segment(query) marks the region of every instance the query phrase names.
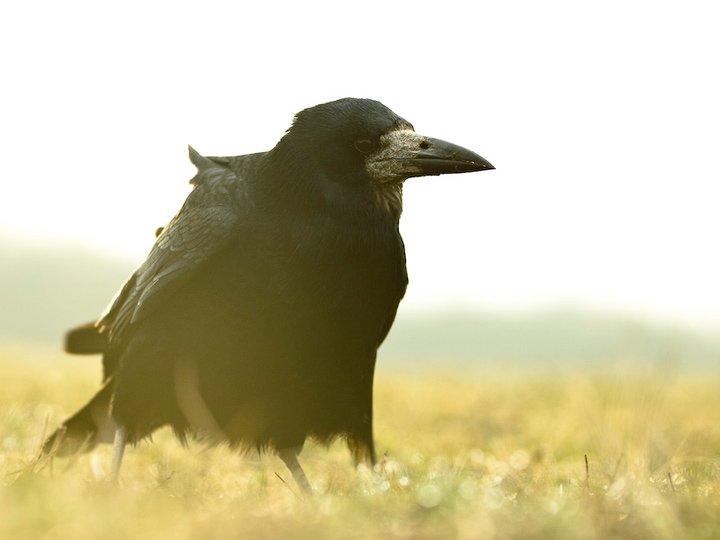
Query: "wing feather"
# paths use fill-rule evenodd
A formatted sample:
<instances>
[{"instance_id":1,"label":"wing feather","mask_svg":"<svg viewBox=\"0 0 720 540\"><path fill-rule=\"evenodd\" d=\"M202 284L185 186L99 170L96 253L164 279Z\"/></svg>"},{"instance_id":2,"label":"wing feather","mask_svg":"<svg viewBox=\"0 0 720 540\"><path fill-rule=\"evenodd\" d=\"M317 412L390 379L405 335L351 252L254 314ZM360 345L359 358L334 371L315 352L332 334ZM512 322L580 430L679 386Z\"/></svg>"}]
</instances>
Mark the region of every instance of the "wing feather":
<instances>
[{"instance_id":1,"label":"wing feather","mask_svg":"<svg viewBox=\"0 0 720 540\"><path fill-rule=\"evenodd\" d=\"M178 213L161 232L146 260L129 279L106 312L97 323L102 331L109 331L111 343L119 339L129 327L144 318L173 293L205 263L222 250L237 231L247 207L248 201L244 196L245 184L232 170L222 164L199 155L191 148L191 159L198 168L198 173L191 181L194 188Z\"/></svg>"}]
</instances>

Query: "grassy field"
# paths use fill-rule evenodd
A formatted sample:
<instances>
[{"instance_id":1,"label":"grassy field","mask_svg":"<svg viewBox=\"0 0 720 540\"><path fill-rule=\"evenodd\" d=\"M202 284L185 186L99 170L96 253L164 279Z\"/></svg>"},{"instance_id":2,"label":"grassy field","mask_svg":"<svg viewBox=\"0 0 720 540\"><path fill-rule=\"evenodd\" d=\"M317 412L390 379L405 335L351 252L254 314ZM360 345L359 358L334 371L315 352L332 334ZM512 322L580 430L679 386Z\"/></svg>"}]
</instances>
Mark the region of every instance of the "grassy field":
<instances>
[{"instance_id":1,"label":"grassy field","mask_svg":"<svg viewBox=\"0 0 720 540\"><path fill-rule=\"evenodd\" d=\"M344 446L338 443L327 449L309 443L300 457L317 493L302 498L285 466L275 456L241 457L222 447L206 448L196 442L183 449L165 430L127 452L119 487L102 482L109 465L109 447L76 458L42 462L34 460L41 435L95 391L99 375L98 361L39 351L4 348L0 354L0 538L170 538L174 540L202 538L639 538L720 538L720 373L686 373L614 366L601 373L498 369L469 373L430 371L411 373L379 371L376 396L376 438L383 460L375 470L353 468Z\"/></svg>"}]
</instances>

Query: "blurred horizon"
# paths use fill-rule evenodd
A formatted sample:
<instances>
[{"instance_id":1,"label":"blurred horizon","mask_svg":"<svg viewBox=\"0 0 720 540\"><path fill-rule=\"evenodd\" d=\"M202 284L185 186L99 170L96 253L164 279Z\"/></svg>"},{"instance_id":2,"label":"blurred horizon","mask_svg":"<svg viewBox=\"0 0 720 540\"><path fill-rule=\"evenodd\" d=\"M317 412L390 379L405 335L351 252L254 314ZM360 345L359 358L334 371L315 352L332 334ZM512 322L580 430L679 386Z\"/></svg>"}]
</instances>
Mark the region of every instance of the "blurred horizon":
<instances>
[{"instance_id":1,"label":"blurred horizon","mask_svg":"<svg viewBox=\"0 0 720 540\"><path fill-rule=\"evenodd\" d=\"M381 366L410 368L437 367L456 368L506 366L569 367L606 368L614 363L679 368L711 368L720 366L720 327L652 318L646 314L601 310L590 306L550 305L501 310L486 307L445 304L432 307L402 303L395 324L380 352ZM88 248L8 240L0 235L0 284L0 346L34 346L60 351L63 333L69 328L96 318L140 261L104 254Z\"/></svg>"},{"instance_id":2,"label":"blurred horizon","mask_svg":"<svg viewBox=\"0 0 720 540\"><path fill-rule=\"evenodd\" d=\"M543 301L498 302L490 297L485 302L474 300L467 301L452 295L444 297L440 294L428 294L416 289L428 285L415 279L415 269L409 264L410 284L406 295L400 305L399 313L417 317L456 315L460 313L477 314L493 314L502 318L523 317L534 314L559 312L593 314L601 317L639 321L653 325L660 325L685 329L703 333L720 332L720 315L690 314L683 312L662 311L638 305L626 305L557 298ZM85 245L75 240L46 238L29 235L12 235L0 230L0 276L19 264L24 265L47 258L48 261L62 259L65 270L72 272L73 266L90 280L90 273L82 270L83 266L91 266L94 271L99 264L102 271L107 270L111 277L101 278L98 287L107 291L105 303L95 315L99 314L128 277L142 263L154 242L153 230L137 247L135 254L104 249L94 245ZM0 281L0 289L17 287L5 281ZM440 265L453 265L453 261L439 261ZM46 269L53 267L43 263L39 267ZM52 280L52 274L48 274L48 281ZM72 263L74 258L78 258L77 264ZM503 261L493 261L501 266Z\"/></svg>"}]
</instances>

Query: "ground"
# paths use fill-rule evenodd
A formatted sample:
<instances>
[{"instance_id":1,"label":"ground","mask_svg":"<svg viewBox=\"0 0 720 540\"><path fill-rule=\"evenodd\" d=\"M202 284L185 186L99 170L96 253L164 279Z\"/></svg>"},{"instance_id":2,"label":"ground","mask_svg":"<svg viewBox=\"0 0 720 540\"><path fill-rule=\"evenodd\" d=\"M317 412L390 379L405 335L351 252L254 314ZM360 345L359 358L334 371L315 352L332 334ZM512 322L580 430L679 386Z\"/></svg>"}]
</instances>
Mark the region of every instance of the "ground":
<instances>
[{"instance_id":1,"label":"ground","mask_svg":"<svg viewBox=\"0 0 720 540\"><path fill-rule=\"evenodd\" d=\"M300 456L316 493L303 496L280 460L272 456L239 456L224 447L207 448L196 442L183 449L166 430L127 452L118 486L103 481L109 465L109 447L70 459L35 460L40 438L95 391L100 373L97 359L67 357L51 351L4 347L0 356L0 538L170 538L174 540L202 538L598 538L720 538L720 373L709 371L688 373L670 366L657 368L616 361L600 369L472 368L380 368L376 388L376 438L382 461L375 469L353 467L345 447L338 442L328 449L309 443Z\"/></svg>"}]
</instances>

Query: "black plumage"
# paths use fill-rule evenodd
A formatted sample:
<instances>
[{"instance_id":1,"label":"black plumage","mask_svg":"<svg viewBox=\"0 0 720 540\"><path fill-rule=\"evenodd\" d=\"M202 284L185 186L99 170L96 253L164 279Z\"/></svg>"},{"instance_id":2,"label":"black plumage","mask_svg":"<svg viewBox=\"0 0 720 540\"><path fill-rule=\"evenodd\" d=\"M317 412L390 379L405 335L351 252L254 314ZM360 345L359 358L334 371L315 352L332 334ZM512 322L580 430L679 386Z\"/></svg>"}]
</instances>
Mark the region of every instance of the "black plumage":
<instances>
[{"instance_id":1,"label":"black plumage","mask_svg":"<svg viewBox=\"0 0 720 540\"><path fill-rule=\"evenodd\" d=\"M190 148L190 158L199 171L191 181L193 189L179 212L160 233L147 259L125 284L105 314L94 325L81 327L67 335L66 346L73 352L103 352L104 381L100 392L48 439L45 448L62 453L116 439L115 473L126 441L133 443L169 423L180 437L191 431L246 447L277 450L303 486L308 487L295 457L308 436L324 442L343 436L356 460L374 461L372 380L377 350L390 329L407 285L404 247L399 231L403 182L407 177L489 169L493 166L476 154L453 144L415 134L410 124L377 101L347 98L298 112L292 127L270 152L233 157L203 157Z\"/></svg>"}]
</instances>

